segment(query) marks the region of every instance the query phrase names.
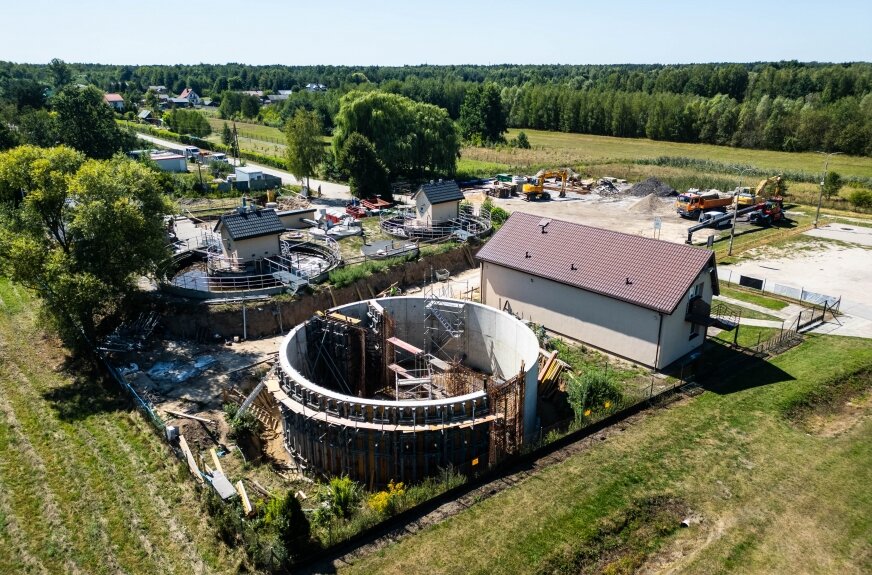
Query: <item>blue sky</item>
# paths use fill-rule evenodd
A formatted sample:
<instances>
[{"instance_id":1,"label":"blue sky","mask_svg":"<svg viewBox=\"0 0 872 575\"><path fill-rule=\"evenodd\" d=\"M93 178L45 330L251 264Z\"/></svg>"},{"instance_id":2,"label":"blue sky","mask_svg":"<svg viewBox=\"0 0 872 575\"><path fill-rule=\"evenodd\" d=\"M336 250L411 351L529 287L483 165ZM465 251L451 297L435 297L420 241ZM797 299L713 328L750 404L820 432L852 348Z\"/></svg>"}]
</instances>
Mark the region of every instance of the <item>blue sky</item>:
<instances>
[{"instance_id":1,"label":"blue sky","mask_svg":"<svg viewBox=\"0 0 872 575\"><path fill-rule=\"evenodd\" d=\"M112 2L88 0L0 0L0 60L43 63L56 56L67 61L121 64L227 63L308 65L317 64L373 65L434 64L560 63L571 64L733 62L789 60L839 62L872 60L872 3L868 0L805 1L739 0L720 2L601 0L597 2L544 0L515 1L398 1L188 0L168 2Z\"/></svg>"}]
</instances>

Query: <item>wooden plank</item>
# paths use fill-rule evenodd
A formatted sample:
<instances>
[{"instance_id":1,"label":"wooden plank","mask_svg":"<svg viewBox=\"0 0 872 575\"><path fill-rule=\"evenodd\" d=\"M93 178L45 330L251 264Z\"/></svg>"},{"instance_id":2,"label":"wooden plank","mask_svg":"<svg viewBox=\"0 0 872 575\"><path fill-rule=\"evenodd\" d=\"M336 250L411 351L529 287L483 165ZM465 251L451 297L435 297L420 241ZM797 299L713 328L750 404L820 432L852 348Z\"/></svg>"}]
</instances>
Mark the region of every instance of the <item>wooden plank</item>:
<instances>
[{"instance_id":1,"label":"wooden plank","mask_svg":"<svg viewBox=\"0 0 872 575\"><path fill-rule=\"evenodd\" d=\"M204 483L204 480L186 440L183 435L179 435L179 445L187 461L190 470L194 476L200 483Z\"/></svg>"},{"instance_id":2,"label":"wooden plank","mask_svg":"<svg viewBox=\"0 0 872 575\"><path fill-rule=\"evenodd\" d=\"M447 371L451 368L448 363L435 357L431 357L428 362L435 367L443 371Z\"/></svg>"},{"instance_id":3,"label":"wooden plank","mask_svg":"<svg viewBox=\"0 0 872 575\"><path fill-rule=\"evenodd\" d=\"M215 446L210 449L210 454L216 470L223 474L225 474L216 451Z\"/></svg>"},{"instance_id":4,"label":"wooden plank","mask_svg":"<svg viewBox=\"0 0 872 575\"><path fill-rule=\"evenodd\" d=\"M361 323L361 320L335 312L331 312L326 317L347 323L355 326Z\"/></svg>"},{"instance_id":5,"label":"wooden plank","mask_svg":"<svg viewBox=\"0 0 872 575\"><path fill-rule=\"evenodd\" d=\"M180 412L173 411L169 410L164 410L169 414L173 416L178 417L189 419L200 422L208 424L212 424L215 423L211 420L192 415L187 414Z\"/></svg>"},{"instance_id":6,"label":"wooden plank","mask_svg":"<svg viewBox=\"0 0 872 575\"><path fill-rule=\"evenodd\" d=\"M420 355L424 353L422 350L396 337L387 338L387 342L408 352L414 355Z\"/></svg>"},{"instance_id":7,"label":"wooden plank","mask_svg":"<svg viewBox=\"0 0 872 575\"><path fill-rule=\"evenodd\" d=\"M406 379L412 379L415 377L405 369L397 364L393 363L387 366L389 369L395 372L402 377Z\"/></svg>"},{"instance_id":8,"label":"wooden plank","mask_svg":"<svg viewBox=\"0 0 872 575\"><path fill-rule=\"evenodd\" d=\"M249 499L242 480L240 480L235 484L236 490L240 497L244 511L245 511L246 515L251 515L253 508Z\"/></svg>"}]
</instances>

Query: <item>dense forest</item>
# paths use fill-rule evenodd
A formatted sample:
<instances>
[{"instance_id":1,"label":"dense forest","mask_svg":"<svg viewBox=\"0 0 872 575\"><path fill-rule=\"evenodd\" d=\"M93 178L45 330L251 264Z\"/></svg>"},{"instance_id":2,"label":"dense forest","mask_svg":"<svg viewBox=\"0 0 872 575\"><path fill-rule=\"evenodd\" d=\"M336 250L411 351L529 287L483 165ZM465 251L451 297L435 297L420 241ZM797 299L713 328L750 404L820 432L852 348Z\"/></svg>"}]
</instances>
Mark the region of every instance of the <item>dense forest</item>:
<instances>
[{"instance_id":1,"label":"dense forest","mask_svg":"<svg viewBox=\"0 0 872 575\"><path fill-rule=\"evenodd\" d=\"M201 95L219 99L226 91L295 89L296 94L261 114L263 122L281 127L298 108L318 111L327 132L332 130L341 95L353 90L381 90L445 108L451 118L458 120L467 91L482 84L495 84L499 89L507 126L594 134L793 151L810 150L838 151L858 155L872 155L872 63L829 64L789 62L778 63L596 66L541 65L362 67L326 66L250 66L241 64L173 66L133 66L69 64L70 81L124 94L127 101L139 102L149 85L163 85L176 94L190 86ZM53 66L0 62L0 98L19 104L39 86L51 89L58 80ZM327 85L328 91L314 94L300 89L315 82Z\"/></svg>"}]
</instances>

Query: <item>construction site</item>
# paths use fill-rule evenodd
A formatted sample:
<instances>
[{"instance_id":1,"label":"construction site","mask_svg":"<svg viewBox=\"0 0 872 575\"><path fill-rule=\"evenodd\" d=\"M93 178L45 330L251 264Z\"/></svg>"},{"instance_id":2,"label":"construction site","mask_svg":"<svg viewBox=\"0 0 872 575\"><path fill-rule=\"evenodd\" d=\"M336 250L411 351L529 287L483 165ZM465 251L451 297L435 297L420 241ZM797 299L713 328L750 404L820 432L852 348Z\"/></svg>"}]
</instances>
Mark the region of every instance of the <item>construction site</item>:
<instances>
[{"instance_id":1,"label":"construction site","mask_svg":"<svg viewBox=\"0 0 872 575\"><path fill-rule=\"evenodd\" d=\"M282 342L279 352L279 381L270 390L281 410L285 445L299 467L307 471L329 476L346 475L371 487L385 486L389 481L415 482L451 467L465 474L482 470L519 450L536 428L536 405L539 344L531 329L507 313L475 303L440 298L432 294L426 297L396 297L361 301L320 313L293 329Z\"/></svg>"}]
</instances>

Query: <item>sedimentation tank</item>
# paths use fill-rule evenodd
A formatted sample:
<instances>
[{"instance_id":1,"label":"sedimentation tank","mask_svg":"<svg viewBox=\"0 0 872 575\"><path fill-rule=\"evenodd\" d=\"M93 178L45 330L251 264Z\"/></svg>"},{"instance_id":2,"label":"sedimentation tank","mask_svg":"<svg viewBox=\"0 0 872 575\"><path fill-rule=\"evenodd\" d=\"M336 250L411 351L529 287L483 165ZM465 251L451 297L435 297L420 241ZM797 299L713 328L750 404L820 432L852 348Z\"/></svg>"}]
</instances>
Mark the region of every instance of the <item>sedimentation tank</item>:
<instances>
[{"instance_id":1,"label":"sedimentation tank","mask_svg":"<svg viewBox=\"0 0 872 575\"><path fill-rule=\"evenodd\" d=\"M282 414L285 446L300 466L311 472L328 476L345 474L372 487L386 485L390 480L414 482L452 467L464 474L484 469L517 450L536 430L536 380L539 343L530 328L508 313L472 302L429 297L393 297L355 302L318 314L292 330L282 342L279 353L280 388L274 394Z\"/></svg>"}]
</instances>

